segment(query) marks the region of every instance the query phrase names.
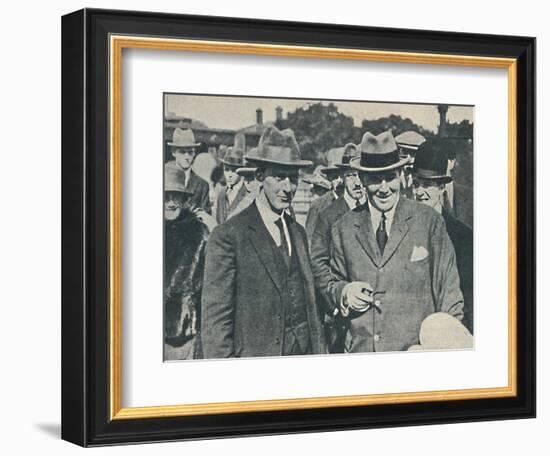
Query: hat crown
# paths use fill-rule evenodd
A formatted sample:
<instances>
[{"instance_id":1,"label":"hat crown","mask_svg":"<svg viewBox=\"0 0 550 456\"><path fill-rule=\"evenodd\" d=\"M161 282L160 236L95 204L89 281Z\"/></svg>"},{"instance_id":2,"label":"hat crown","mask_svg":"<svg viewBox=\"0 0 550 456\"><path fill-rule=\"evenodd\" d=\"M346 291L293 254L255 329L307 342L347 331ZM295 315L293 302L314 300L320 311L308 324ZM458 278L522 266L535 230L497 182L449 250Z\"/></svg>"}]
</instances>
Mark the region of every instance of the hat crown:
<instances>
[{"instance_id":1,"label":"hat crown","mask_svg":"<svg viewBox=\"0 0 550 456\"><path fill-rule=\"evenodd\" d=\"M344 150L341 159L341 164L346 165L348 165L351 159L359 155L359 151L358 147L354 144L353 143L349 143L344 146Z\"/></svg>"},{"instance_id":2,"label":"hat crown","mask_svg":"<svg viewBox=\"0 0 550 456\"><path fill-rule=\"evenodd\" d=\"M185 172L181 169L173 162L165 163L165 178L164 183L165 191L171 191L188 192L186 186L186 181Z\"/></svg>"},{"instance_id":3,"label":"hat crown","mask_svg":"<svg viewBox=\"0 0 550 456\"><path fill-rule=\"evenodd\" d=\"M174 130L172 143L170 143L171 146L180 147L195 147L198 145L195 140L194 132L190 129L185 129L177 128Z\"/></svg>"},{"instance_id":4,"label":"hat crown","mask_svg":"<svg viewBox=\"0 0 550 456\"><path fill-rule=\"evenodd\" d=\"M422 144L420 146L416 154L414 165L414 170L416 173L424 171L428 171L435 176L445 176L447 171L448 164L447 157L445 150L447 146L443 140L439 138L429 138Z\"/></svg>"},{"instance_id":5,"label":"hat crown","mask_svg":"<svg viewBox=\"0 0 550 456\"><path fill-rule=\"evenodd\" d=\"M244 163L243 158L244 153L242 149L239 149L235 147L229 147L226 152L222 160L224 164L236 166L243 166Z\"/></svg>"},{"instance_id":6,"label":"hat crown","mask_svg":"<svg viewBox=\"0 0 550 456\"><path fill-rule=\"evenodd\" d=\"M361 144L361 154L386 154L391 153L397 150L397 144L393 136L392 132L388 130L376 136L369 132L366 132L363 136Z\"/></svg>"},{"instance_id":7,"label":"hat crown","mask_svg":"<svg viewBox=\"0 0 550 456\"><path fill-rule=\"evenodd\" d=\"M426 138L417 132L412 130L404 132L397 136L395 138L396 143L401 146L409 146L418 147L426 141Z\"/></svg>"},{"instance_id":8,"label":"hat crown","mask_svg":"<svg viewBox=\"0 0 550 456\"><path fill-rule=\"evenodd\" d=\"M258 146L254 153L249 153L244 157L248 160L253 161L268 162L278 164L293 166L308 166L313 163L301 159L301 153L293 131L290 129L280 130L273 126L269 126L263 132L260 138Z\"/></svg>"}]
</instances>

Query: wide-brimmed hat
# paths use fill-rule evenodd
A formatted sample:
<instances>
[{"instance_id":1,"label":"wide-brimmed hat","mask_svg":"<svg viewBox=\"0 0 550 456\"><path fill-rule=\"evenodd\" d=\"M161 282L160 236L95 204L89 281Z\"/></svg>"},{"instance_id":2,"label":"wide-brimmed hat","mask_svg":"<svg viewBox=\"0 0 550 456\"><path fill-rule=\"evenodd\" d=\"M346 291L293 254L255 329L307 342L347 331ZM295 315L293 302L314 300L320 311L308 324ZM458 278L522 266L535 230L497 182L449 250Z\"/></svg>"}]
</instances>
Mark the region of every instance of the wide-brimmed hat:
<instances>
[{"instance_id":1,"label":"wide-brimmed hat","mask_svg":"<svg viewBox=\"0 0 550 456\"><path fill-rule=\"evenodd\" d=\"M165 164L164 191L173 191L185 193L192 196L193 192L186 187L186 181L185 172L180 168L173 162L169 162Z\"/></svg>"},{"instance_id":2,"label":"wide-brimmed hat","mask_svg":"<svg viewBox=\"0 0 550 456\"><path fill-rule=\"evenodd\" d=\"M332 187L331 183L325 178L315 173L313 174L302 177L302 181L317 187L322 188L326 190L330 190Z\"/></svg>"},{"instance_id":3,"label":"wide-brimmed hat","mask_svg":"<svg viewBox=\"0 0 550 456\"><path fill-rule=\"evenodd\" d=\"M420 145L426 141L425 137L415 131L406 131L395 137L395 140L398 146L405 149L417 150Z\"/></svg>"},{"instance_id":4,"label":"wide-brimmed hat","mask_svg":"<svg viewBox=\"0 0 550 456\"><path fill-rule=\"evenodd\" d=\"M451 183L452 177L447 175L448 160L445 151L445 147L449 147L442 138L430 138L420 145L417 152L412 171L414 176L424 179L433 180L442 183Z\"/></svg>"},{"instance_id":5,"label":"wide-brimmed hat","mask_svg":"<svg viewBox=\"0 0 550 456\"><path fill-rule=\"evenodd\" d=\"M396 142L391 131L386 131L376 136L367 131L363 136L362 141L359 147L361 154L351 159L349 163L351 167L363 172L381 172L396 169L405 165L410 161L409 157L400 157Z\"/></svg>"},{"instance_id":6,"label":"wide-brimmed hat","mask_svg":"<svg viewBox=\"0 0 550 456\"><path fill-rule=\"evenodd\" d=\"M238 133L235 137L233 146L228 148L225 154L221 160L223 164L232 166L237 167L242 167L244 163L244 159L243 159L245 148L245 137L243 133Z\"/></svg>"},{"instance_id":7,"label":"wide-brimmed hat","mask_svg":"<svg viewBox=\"0 0 550 456\"><path fill-rule=\"evenodd\" d=\"M302 160L300 150L293 131L290 129L280 130L273 126L268 126L262 133L257 149L248 153L244 158L254 164L259 163L268 163L296 167L306 167L314 164L308 160Z\"/></svg>"},{"instance_id":8,"label":"wide-brimmed hat","mask_svg":"<svg viewBox=\"0 0 550 456\"><path fill-rule=\"evenodd\" d=\"M200 146L200 143L196 143L194 134L191 129L184 129L176 128L173 134L173 138L172 142L168 142L168 146L180 148L192 148Z\"/></svg>"}]
</instances>

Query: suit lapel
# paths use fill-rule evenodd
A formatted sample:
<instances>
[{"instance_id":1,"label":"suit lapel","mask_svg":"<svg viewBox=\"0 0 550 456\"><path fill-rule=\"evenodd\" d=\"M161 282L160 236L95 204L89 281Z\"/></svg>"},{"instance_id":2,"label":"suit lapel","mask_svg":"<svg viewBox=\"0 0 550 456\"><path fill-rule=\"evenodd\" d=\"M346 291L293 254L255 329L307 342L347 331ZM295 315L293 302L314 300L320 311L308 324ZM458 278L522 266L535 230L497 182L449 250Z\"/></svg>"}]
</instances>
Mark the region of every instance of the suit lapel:
<instances>
[{"instance_id":1,"label":"suit lapel","mask_svg":"<svg viewBox=\"0 0 550 456\"><path fill-rule=\"evenodd\" d=\"M242 184L236 196L233 200L231 204L227 207L227 214L229 214L233 211L246 195L247 193L246 187ZM226 199L227 201L227 196L225 195L224 195Z\"/></svg>"},{"instance_id":2,"label":"suit lapel","mask_svg":"<svg viewBox=\"0 0 550 456\"><path fill-rule=\"evenodd\" d=\"M259 258L280 294L282 294L285 277L286 267L282 258L278 258L278 253L274 242L263 221L255 204L252 204L250 208L250 215L248 224L250 236L249 238Z\"/></svg>"},{"instance_id":3,"label":"suit lapel","mask_svg":"<svg viewBox=\"0 0 550 456\"><path fill-rule=\"evenodd\" d=\"M311 268L309 262L308 251L306 245L303 241L303 238L300 233L296 225L297 222L287 217L287 225L291 239L293 250L292 255L297 255L297 259L300 266L302 272L307 282L313 283L313 277L311 272Z\"/></svg>"},{"instance_id":4,"label":"suit lapel","mask_svg":"<svg viewBox=\"0 0 550 456\"><path fill-rule=\"evenodd\" d=\"M361 209L355 212L355 219L356 237L364 250L376 266L378 266L381 260L381 256L379 248L376 242L375 233L373 232L370 214L367 203L365 203Z\"/></svg>"},{"instance_id":5,"label":"suit lapel","mask_svg":"<svg viewBox=\"0 0 550 456\"><path fill-rule=\"evenodd\" d=\"M405 236L409 230L408 220L411 218L412 214L407 200L403 197L398 201L394 217L386 246L385 245L384 253L381 259L380 266L383 267L393 255Z\"/></svg>"}]
</instances>

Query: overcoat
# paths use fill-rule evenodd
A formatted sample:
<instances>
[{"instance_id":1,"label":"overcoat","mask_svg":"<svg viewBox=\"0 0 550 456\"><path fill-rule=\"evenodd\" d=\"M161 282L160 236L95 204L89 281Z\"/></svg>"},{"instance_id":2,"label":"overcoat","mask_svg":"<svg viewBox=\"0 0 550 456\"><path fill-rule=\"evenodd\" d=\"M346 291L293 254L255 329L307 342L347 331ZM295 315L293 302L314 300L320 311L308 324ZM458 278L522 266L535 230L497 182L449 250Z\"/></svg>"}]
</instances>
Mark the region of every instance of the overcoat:
<instances>
[{"instance_id":1,"label":"overcoat","mask_svg":"<svg viewBox=\"0 0 550 456\"><path fill-rule=\"evenodd\" d=\"M216 220L218 224L224 223L238 206L241 201L247 196L248 192L244 184L242 184L231 204L228 204L227 195L227 187L224 187L219 193L217 197L216 206Z\"/></svg>"},{"instance_id":2,"label":"overcoat","mask_svg":"<svg viewBox=\"0 0 550 456\"><path fill-rule=\"evenodd\" d=\"M431 208L423 204L399 197L387 243L383 255L380 252L371 222L368 203L342 217L335 225L331 234L331 277L327 287L333 307L339 306L343 289L349 282L362 281L369 283L374 290L375 305L365 312L350 312L346 340L346 350L350 352L393 351L407 350L411 345L418 344L420 325L427 316L435 312L447 312L461 321L463 316L463 300L457 268L454 249L447 233L443 217Z\"/></svg>"},{"instance_id":3,"label":"overcoat","mask_svg":"<svg viewBox=\"0 0 550 456\"><path fill-rule=\"evenodd\" d=\"M310 206L307 216L305 225L308 241L310 245L312 238L318 219L320 213L321 213L333 203L336 199L333 191L329 191L313 201Z\"/></svg>"},{"instance_id":4,"label":"overcoat","mask_svg":"<svg viewBox=\"0 0 550 456\"><path fill-rule=\"evenodd\" d=\"M262 220L257 207L255 203L213 230L207 248L205 273L202 300L202 344L205 358L275 356L282 355L285 317L283 299L286 273L279 268L277 247ZM315 301L314 286L305 231L296 221L288 219L288 229L292 241L293 255L297 255L303 279L306 310L313 354L326 352L319 313Z\"/></svg>"}]
</instances>

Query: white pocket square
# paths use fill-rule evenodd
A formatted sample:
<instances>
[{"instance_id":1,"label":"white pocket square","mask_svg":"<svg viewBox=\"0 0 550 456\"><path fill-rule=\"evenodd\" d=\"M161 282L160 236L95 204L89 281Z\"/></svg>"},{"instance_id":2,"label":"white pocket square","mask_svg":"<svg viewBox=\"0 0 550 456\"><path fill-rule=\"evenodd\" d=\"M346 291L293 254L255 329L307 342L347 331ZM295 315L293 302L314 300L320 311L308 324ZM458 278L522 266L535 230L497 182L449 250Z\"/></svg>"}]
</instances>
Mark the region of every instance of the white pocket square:
<instances>
[{"instance_id":1,"label":"white pocket square","mask_svg":"<svg viewBox=\"0 0 550 456\"><path fill-rule=\"evenodd\" d=\"M414 246L413 249L410 259L411 262L417 262L422 260L429 256L429 253L425 247L421 246Z\"/></svg>"}]
</instances>

